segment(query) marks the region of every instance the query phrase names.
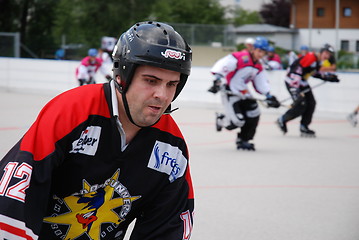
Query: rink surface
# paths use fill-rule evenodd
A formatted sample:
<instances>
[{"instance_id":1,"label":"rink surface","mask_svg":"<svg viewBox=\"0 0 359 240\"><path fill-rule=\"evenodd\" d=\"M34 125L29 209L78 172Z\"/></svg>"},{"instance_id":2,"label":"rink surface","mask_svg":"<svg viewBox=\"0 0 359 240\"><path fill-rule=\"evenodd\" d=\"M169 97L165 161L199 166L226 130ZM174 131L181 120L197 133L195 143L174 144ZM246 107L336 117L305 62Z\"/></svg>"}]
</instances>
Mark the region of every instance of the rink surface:
<instances>
[{"instance_id":1,"label":"rink surface","mask_svg":"<svg viewBox=\"0 0 359 240\"><path fill-rule=\"evenodd\" d=\"M359 127L353 128L346 120L346 115L326 112L316 112L311 126L317 133L317 138L303 138L299 136L298 121L294 120L288 125L289 131L285 137L273 122L286 109L262 109L262 114L255 138L256 152L236 151L235 144L236 131L215 132L214 119L215 112L221 110L220 105L212 104L182 102L178 101L173 106L181 108L172 114L178 123L187 141L190 152L190 162L196 200L195 220L192 240L306 240L359 240ZM36 94L4 91L0 89L0 108L1 112L0 125L0 159L17 142L35 119L42 106L54 96L53 94Z\"/></svg>"}]
</instances>

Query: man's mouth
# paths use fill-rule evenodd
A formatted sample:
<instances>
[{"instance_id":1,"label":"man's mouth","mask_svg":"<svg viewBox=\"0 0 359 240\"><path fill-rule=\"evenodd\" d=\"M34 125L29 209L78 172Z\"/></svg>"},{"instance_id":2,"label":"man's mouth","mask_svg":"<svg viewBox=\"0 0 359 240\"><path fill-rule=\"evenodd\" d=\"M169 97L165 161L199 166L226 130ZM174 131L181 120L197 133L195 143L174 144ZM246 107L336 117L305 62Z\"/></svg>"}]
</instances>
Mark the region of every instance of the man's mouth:
<instances>
[{"instance_id":1,"label":"man's mouth","mask_svg":"<svg viewBox=\"0 0 359 240\"><path fill-rule=\"evenodd\" d=\"M161 106L157 106L151 105L148 107L154 111L160 111L161 110Z\"/></svg>"}]
</instances>

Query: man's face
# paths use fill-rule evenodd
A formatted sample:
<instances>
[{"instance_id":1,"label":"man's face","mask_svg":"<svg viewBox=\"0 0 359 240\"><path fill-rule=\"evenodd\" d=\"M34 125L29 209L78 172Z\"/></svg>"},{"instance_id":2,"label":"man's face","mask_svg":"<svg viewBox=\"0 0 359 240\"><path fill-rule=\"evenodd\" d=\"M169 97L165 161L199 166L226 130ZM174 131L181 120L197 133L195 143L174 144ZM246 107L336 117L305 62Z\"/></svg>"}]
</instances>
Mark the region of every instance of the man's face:
<instances>
[{"instance_id":1,"label":"man's face","mask_svg":"<svg viewBox=\"0 0 359 240\"><path fill-rule=\"evenodd\" d=\"M255 48L253 51L253 55L254 61L257 61L264 57L264 56L266 53L266 51L258 48Z\"/></svg>"},{"instance_id":2,"label":"man's face","mask_svg":"<svg viewBox=\"0 0 359 240\"><path fill-rule=\"evenodd\" d=\"M325 60L329 59L331 55L331 53L329 51L325 50L321 52L320 56L320 60L324 61Z\"/></svg>"},{"instance_id":3,"label":"man's face","mask_svg":"<svg viewBox=\"0 0 359 240\"><path fill-rule=\"evenodd\" d=\"M90 62L93 63L95 62L96 58L96 56L90 56Z\"/></svg>"},{"instance_id":4,"label":"man's face","mask_svg":"<svg viewBox=\"0 0 359 240\"><path fill-rule=\"evenodd\" d=\"M174 98L177 86L180 81L180 73L156 67L141 65L136 68L132 81L126 94L130 112L132 118L135 123L140 126L149 126L153 124L158 120Z\"/></svg>"},{"instance_id":5,"label":"man's face","mask_svg":"<svg viewBox=\"0 0 359 240\"><path fill-rule=\"evenodd\" d=\"M269 57L273 57L274 56L274 52L267 52L267 54Z\"/></svg>"}]
</instances>

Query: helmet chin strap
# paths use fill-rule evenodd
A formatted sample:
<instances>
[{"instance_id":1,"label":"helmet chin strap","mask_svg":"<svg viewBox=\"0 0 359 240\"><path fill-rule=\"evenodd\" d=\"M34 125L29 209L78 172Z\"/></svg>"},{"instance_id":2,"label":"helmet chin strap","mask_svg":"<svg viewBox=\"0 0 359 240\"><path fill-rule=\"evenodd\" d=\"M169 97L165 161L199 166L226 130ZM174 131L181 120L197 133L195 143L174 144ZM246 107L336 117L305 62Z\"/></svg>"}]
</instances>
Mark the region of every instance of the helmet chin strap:
<instances>
[{"instance_id":1,"label":"helmet chin strap","mask_svg":"<svg viewBox=\"0 0 359 240\"><path fill-rule=\"evenodd\" d=\"M116 80L114 80L115 82L115 86L116 88L120 93L122 97L122 101L125 109L126 114L131 123L140 128L149 127L150 127L156 124L160 119L159 119L154 123L150 125L146 126L141 126L135 123L132 117L129 109L128 102L126 97L126 93L124 92L122 88Z\"/></svg>"}]
</instances>

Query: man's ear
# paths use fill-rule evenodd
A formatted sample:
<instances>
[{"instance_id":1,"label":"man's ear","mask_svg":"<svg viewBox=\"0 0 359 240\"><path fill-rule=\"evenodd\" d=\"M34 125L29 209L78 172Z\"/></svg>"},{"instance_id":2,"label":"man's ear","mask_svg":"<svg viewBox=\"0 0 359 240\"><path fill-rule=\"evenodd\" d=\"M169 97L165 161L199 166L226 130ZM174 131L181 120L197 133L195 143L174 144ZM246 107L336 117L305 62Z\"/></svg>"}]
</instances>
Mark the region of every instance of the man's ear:
<instances>
[{"instance_id":1,"label":"man's ear","mask_svg":"<svg viewBox=\"0 0 359 240\"><path fill-rule=\"evenodd\" d=\"M116 78L117 83L120 84L121 83L121 79L119 75L117 75Z\"/></svg>"},{"instance_id":2,"label":"man's ear","mask_svg":"<svg viewBox=\"0 0 359 240\"><path fill-rule=\"evenodd\" d=\"M122 83L120 75L117 75L115 80L117 80L115 81L119 84L118 85L122 87L121 81Z\"/></svg>"}]
</instances>

